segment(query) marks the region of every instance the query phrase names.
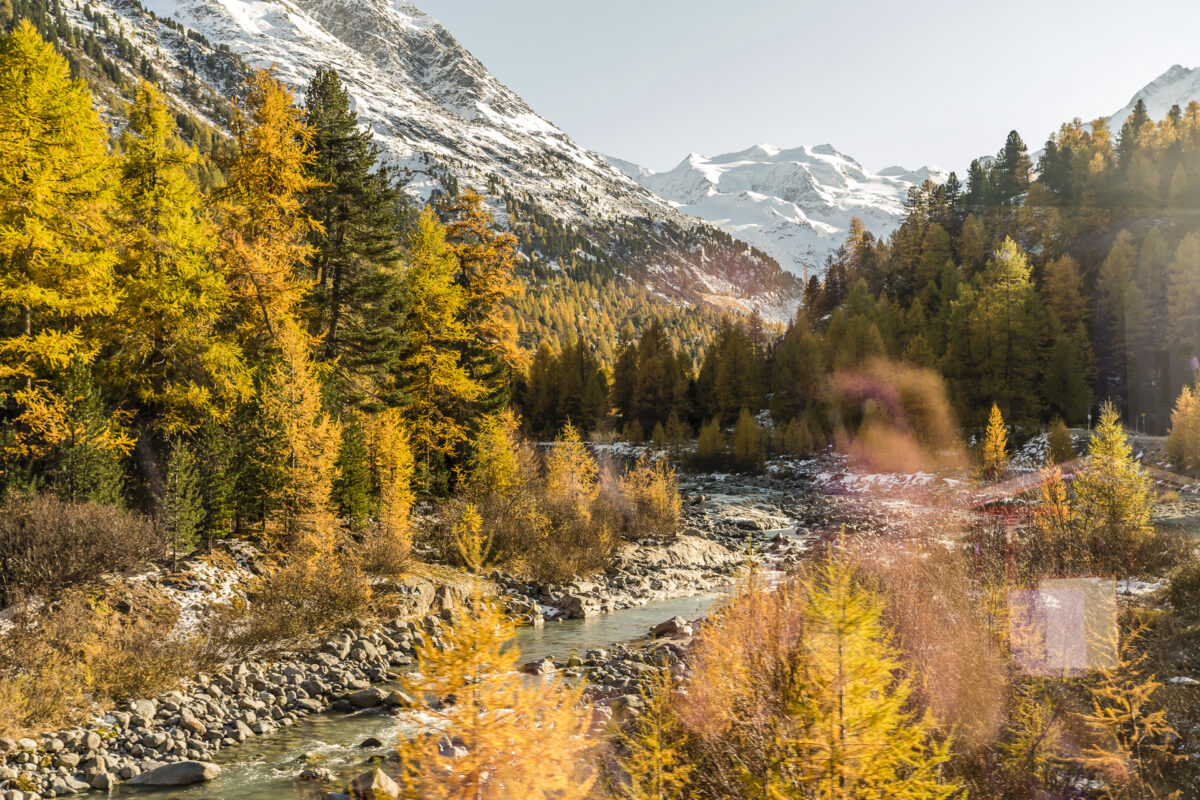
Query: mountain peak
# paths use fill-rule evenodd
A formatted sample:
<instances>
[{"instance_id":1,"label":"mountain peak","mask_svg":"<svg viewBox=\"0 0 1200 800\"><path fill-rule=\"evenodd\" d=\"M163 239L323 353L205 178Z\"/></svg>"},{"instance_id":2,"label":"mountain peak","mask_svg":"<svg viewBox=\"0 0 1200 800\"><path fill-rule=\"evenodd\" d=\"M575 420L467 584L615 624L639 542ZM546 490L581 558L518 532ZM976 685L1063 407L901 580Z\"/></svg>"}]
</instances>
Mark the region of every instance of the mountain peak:
<instances>
[{"instance_id":1,"label":"mountain peak","mask_svg":"<svg viewBox=\"0 0 1200 800\"><path fill-rule=\"evenodd\" d=\"M908 188L929 179L944 181L947 173L927 166L911 171L898 166L873 174L829 143L784 149L762 143L743 150L710 157L692 153L669 172L657 173L617 159L610 160L632 178L685 213L707 220L773 256L785 268L797 274L819 274L827 256L839 247L853 217L858 217L878 236L886 236L902 220Z\"/></svg>"},{"instance_id":2,"label":"mountain peak","mask_svg":"<svg viewBox=\"0 0 1200 800\"><path fill-rule=\"evenodd\" d=\"M1188 68L1175 64L1134 94L1126 105L1108 118L1111 130L1118 130L1133 110L1139 99L1143 101L1151 118L1156 120L1163 119L1172 106L1177 105L1183 108L1193 100L1200 100L1200 68Z\"/></svg>"},{"instance_id":3,"label":"mountain peak","mask_svg":"<svg viewBox=\"0 0 1200 800\"><path fill-rule=\"evenodd\" d=\"M627 277L671 302L760 310L771 318L787 319L799 298L795 281L768 258L728 239L700 220L680 214L598 154L581 147L496 78L435 19L407 0L149 0L140 5L119 0L62 0L68 14L82 20L85 1L155 54L155 67L166 80L182 87L194 56L192 39L178 33L180 24L239 56L249 67L274 67L275 77L302 95L318 66L335 68L352 99L360 123L371 128L386 160L405 181L405 189L420 203L452 185L475 188L495 197L499 220L506 218L503 197L537 209L584 240L592 258L616 257L628 272ZM623 250L631 240L640 243L637 253ZM220 90L235 85L226 78Z\"/></svg>"}]
</instances>

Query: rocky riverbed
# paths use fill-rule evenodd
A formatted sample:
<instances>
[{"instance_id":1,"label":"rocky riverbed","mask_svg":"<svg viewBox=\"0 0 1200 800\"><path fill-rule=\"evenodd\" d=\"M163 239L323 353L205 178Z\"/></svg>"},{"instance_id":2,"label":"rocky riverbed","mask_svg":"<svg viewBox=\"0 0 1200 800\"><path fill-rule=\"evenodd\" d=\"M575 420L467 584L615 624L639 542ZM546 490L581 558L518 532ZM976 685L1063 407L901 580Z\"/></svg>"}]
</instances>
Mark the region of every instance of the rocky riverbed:
<instances>
[{"instance_id":1,"label":"rocky riverbed","mask_svg":"<svg viewBox=\"0 0 1200 800\"><path fill-rule=\"evenodd\" d=\"M318 651L304 657L275 663L243 662L212 676L199 676L187 687L155 698L132 701L125 709L112 711L85 725L34 739L0 739L0 795L7 800L22 800L71 795L94 789L106 790L122 782L150 786L180 785L213 779L220 769L209 761L218 750L287 727L306 715L331 709L349 711L371 707L402 708L412 702L400 692L386 692L374 685L395 678L395 670L413 664L415 643L423 640L437 646L450 612L414 620L397 620L368 635L345 632L321 645Z\"/></svg>"},{"instance_id":2,"label":"rocky riverbed","mask_svg":"<svg viewBox=\"0 0 1200 800\"><path fill-rule=\"evenodd\" d=\"M0 799L19 800L70 795L117 785L177 785L214 778L220 768L211 762L217 752L292 725L302 717L328 710L352 711L372 707L399 712L410 701L400 693L379 688L413 662L416 643L426 640L436 646L463 592L429 579L416 579L402 589L407 600L406 615L368 634L347 631L306 654L271 663L245 662L195 679L180 690L133 702L73 728L33 739L0 739ZM697 595L729 586L752 550L756 558L782 570L800 561L810 539L829 531L833 509L816 490L817 466L789 464L760 476L709 475L684 477L685 508L683 533L672 542L624 546L608 572L565 584L535 584L497 573L491 576L513 612L533 625L598 615L668 599ZM639 675L666 652L676 659L687 645L689 631L674 631L666 643L610 646L542 666L589 678L603 709L635 708ZM205 603L229 597L253 570L253 552L235 551L232 565L218 570L209 561L193 560L171 575L147 576L175 595L188 621L204 613Z\"/></svg>"}]
</instances>

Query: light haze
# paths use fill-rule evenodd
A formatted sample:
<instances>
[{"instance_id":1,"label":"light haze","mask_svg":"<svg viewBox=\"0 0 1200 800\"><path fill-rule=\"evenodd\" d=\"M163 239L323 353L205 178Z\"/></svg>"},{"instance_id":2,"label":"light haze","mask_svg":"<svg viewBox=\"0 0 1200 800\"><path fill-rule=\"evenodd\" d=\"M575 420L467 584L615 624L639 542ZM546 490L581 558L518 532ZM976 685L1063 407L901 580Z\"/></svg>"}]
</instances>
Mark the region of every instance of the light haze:
<instances>
[{"instance_id":1,"label":"light haze","mask_svg":"<svg viewBox=\"0 0 1200 800\"><path fill-rule=\"evenodd\" d=\"M766 142L783 147L828 142L870 168L931 164L962 172L973 157L999 150L1009 129L1016 128L1034 151L1063 120L1107 115L1122 107L1135 92L1172 65L1200 66L1200 3L1179 0L1139 2L1024 0L1010 2L852 1L809 2L677 0L415 0L418 7L437 18L502 81L584 146L658 170L670 169L691 151L712 155Z\"/></svg>"}]
</instances>

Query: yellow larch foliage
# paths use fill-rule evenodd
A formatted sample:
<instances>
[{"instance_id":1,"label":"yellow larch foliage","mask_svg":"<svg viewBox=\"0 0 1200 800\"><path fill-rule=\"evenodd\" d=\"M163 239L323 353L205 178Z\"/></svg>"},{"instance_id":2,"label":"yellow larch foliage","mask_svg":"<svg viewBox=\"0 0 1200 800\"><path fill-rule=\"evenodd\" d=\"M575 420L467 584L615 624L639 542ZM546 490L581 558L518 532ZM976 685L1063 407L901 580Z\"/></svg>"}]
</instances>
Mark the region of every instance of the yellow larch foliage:
<instances>
[{"instance_id":1,"label":"yellow larch foliage","mask_svg":"<svg viewBox=\"0 0 1200 800\"><path fill-rule=\"evenodd\" d=\"M484 533L482 518L475 503L467 503L455 525L453 531L456 549L464 565L473 573L480 573L490 557L492 540L490 533Z\"/></svg>"},{"instance_id":2,"label":"yellow larch foliage","mask_svg":"<svg viewBox=\"0 0 1200 800\"><path fill-rule=\"evenodd\" d=\"M678 698L670 670L661 666L644 682L640 695L643 702L643 712L618 732L620 775L616 776L616 796L633 800L682 800L694 796L690 778L697 765L690 760L685 750L689 735L675 707Z\"/></svg>"},{"instance_id":3,"label":"yellow larch foliage","mask_svg":"<svg viewBox=\"0 0 1200 800\"><path fill-rule=\"evenodd\" d=\"M642 458L634 466L623 473L619 480L619 487L630 507L632 517L625 534L632 539L656 538L665 539L673 537L677 531L683 504L674 467L665 458L651 459Z\"/></svg>"},{"instance_id":4,"label":"yellow larch foliage","mask_svg":"<svg viewBox=\"0 0 1200 800\"><path fill-rule=\"evenodd\" d=\"M933 719L909 708L912 689L884 621L882 599L857 581L852 565L833 556L817 567L806 581L807 609L803 648L808 680L804 681L790 704L793 716L814 723L794 740L803 765L794 797L849 798L918 798L930 800L955 796L961 787L941 779L940 768L950 757L949 740L938 741Z\"/></svg>"},{"instance_id":5,"label":"yellow larch foliage","mask_svg":"<svg viewBox=\"0 0 1200 800\"><path fill-rule=\"evenodd\" d=\"M519 488L524 479L518 455L518 440L519 420L509 408L487 416L479 424L467 466L466 480L472 491L482 495L495 494L505 498Z\"/></svg>"},{"instance_id":6,"label":"yellow larch foliage","mask_svg":"<svg viewBox=\"0 0 1200 800\"><path fill-rule=\"evenodd\" d=\"M1117 410L1111 403L1105 403L1101 410L1099 422L1089 444L1089 465L1074 481L1078 525L1091 544L1098 567L1110 573L1128 574L1135 568L1140 548L1153 533L1151 521L1154 499L1152 483L1135 459Z\"/></svg>"},{"instance_id":7,"label":"yellow larch foliage","mask_svg":"<svg viewBox=\"0 0 1200 800\"><path fill-rule=\"evenodd\" d=\"M1098 671L1086 684L1091 702L1091 710L1077 716L1091 738L1073 759L1087 774L1099 780L1105 800L1140 800L1144 798L1177 798L1183 795L1169 790L1163 775L1163 769L1181 757L1172 745L1180 739L1169 721L1164 707L1155 697L1162 685L1146 668L1146 657L1134 649L1135 635L1122 643L1120 660L1114 669Z\"/></svg>"},{"instance_id":8,"label":"yellow larch foliage","mask_svg":"<svg viewBox=\"0 0 1200 800\"><path fill-rule=\"evenodd\" d=\"M483 197L468 189L440 207L451 218L447 225L447 241L459 264L459 281L467 293L464 316L475 343L492 363L491 368L501 367L518 373L527 366L528 355L519 345L517 324L511 313L510 300L520 297L523 287L515 272L516 238L513 234L496 230L492 216Z\"/></svg>"},{"instance_id":9,"label":"yellow larch foliage","mask_svg":"<svg viewBox=\"0 0 1200 800\"><path fill-rule=\"evenodd\" d=\"M595 460L572 423L566 422L546 457L546 491L549 502L570 510L571 517L585 523L591 518L591 506L599 491L598 468Z\"/></svg>"},{"instance_id":10,"label":"yellow larch foliage","mask_svg":"<svg viewBox=\"0 0 1200 800\"><path fill-rule=\"evenodd\" d=\"M275 333L281 353L271 370L262 389L264 413L281 431L284 450L284 464L280 503L283 531L289 536L311 546L317 552L333 548L333 533L336 518L331 503L335 466L341 439L341 425L323 407L318 367L312 359L313 342L294 319L285 316Z\"/></svg>"},{"instance_id":11,"label":"yellow larch foliage","mask_svg":"<svg viewBox=\"0 0 1200 800\"><path fill-rule=\"evenodd\" d=\"M581 685L569 686L557 679L530 680L516 670L520 654L511 644L514 628L495 605L476 591L469 607L443 635L445 649L425 644L417 648L421 671L403 676L404 689L416 699L427 728L401 740L398 750L404 767L398 779L404 800L582 800L591 796L595 780L591 757L595 745L588 735L592 715Z\"/></svg>"},{"instance_id":12,"label":"yellow larch foliage","mask_svg":"<svg viewBox=\"0 0 1200 800\"><path fill-rule=\"evenodd\" d=\"M790 784L792 752L787 743L792 723L787 711L788 699L798 678L795 657L802 633L805 597L796 581L783 582L775 591L769 591L761 574L752 569L748 577L737 585L727 600L707 615L707 629L689 655L691 670L685 692L679 699L679 713L699 752L705 755L700 774L713 781L709 795L780 797Z\"/></svg>"},{"instance_id":13,"label":"yellow larch foliage","mask_svg":"<svg viewBox=\"0 0 1200 800\"><path fill-rule=\"evenodd\" d=\"M158 89L143 81L129 114L129 125L123 133L119 173L117 223L120 258L117 269L121 290L120 303L112 322L111 346L106 354L104 376L116 393L156 409L155 423L170 435L190 431L206 416L224 416L235 401L248 399L253 387L238 344L218 328L230 296L224 280L208 259L215 230L204 213L201 194L187 171L198 159L196 151L178 140L172 115Z\"/></svg>"},{"instance_id":14,"label":"yellow larch foliage","mask_svg":"<svg viewBox=\"0 0 1200 800\"><path fill-rule=\"evenodd\" d=\"M407 401L405 412L410 425L412 446L416 457L428 468L432 458L450 453L468 437L467 427L457 414L463 404L478 399L483 393L482 387L471 375L462 360L461 349L471 335L462 320L466 299L464 289L453 281L458 263L446 242L445 230L428 206L421 214L409 241L410 255L404 282L409 299L408 342L402 360L401 369Z\"/></svg>"},{"instance_id":15,"label":"yellow larch foliage","mask_svg":"<svg viewBox=\"0 0 1200 800\"><path fill-rule=\"evenodd\" d=\"M1193 472L1200 468L1200 393L1190 386L1184 386L1171 413L1171 424L1166 443L1166 450L1176 468Z\"/></svg>"},{"instance_id":16,"label":"yellow larch foliage","mask_svg":"<svg viewBox=\"0 0 1200 800\"><path fill-rule=\"evenodd\" d=\"M983 445L983 467L985 474L989 477L995 477L1004 471L1008 464L1007 433L1003 417L997 404L993 403Z\"/></svg>"},{"instance_id":17,"label":"yellow larch foliage","mask_svg":"<svg viewBox=\"0 0 1200 800\"><path fill-rule=\"evenodd\" d=\"M0 40L0 313L17 321L12 334L0 339L0 401L17 405L17 440L8 442L22 454L34 454L56 441L52 438L61 427L63 399L56 397L49 380L74 362L90 365L99 347L88 328L89 321L112 312L116 304L112 251L108 247L111 162L106 149L106 132L83 82L71 79L68 65L25 19Z\"/></svg>"},{"instance_id":18,"label":"yellow larch foliage","mask_svg":"<svg viewBox=\"0 0 1200 800\"><path fill-rule=\"evenodd\" d=\"M303 210L304 195L314 184L305 170L314 158L310 150L311 130L302 122L303 111L295 105L292 92L275 79L269 70L258 70L248 81L233 124L236 154L226 168L228 183L218 204L221 217L221 257L237 308L239 327L245 337L276 336L286 317L292 316L307 285L297 274L297 266L312 253L305 236L318 226Z\"/></svg>"},{"instance_id":19,"label":"yellow larch foliage","mask_svg":"<svg viewBox=\"0 0 1200 800\"><path fill-rule=\"evenodd\" d=\"M378 490L377 526L379 534L390 542L397 550L406 553L411 549L412 536L410 515L414 499L412 484L414 463L403 418L398 409L387 409L365 417L363 426L372 470Z\"/></svg>"},{"instance_id":20,"label":"yellow larch foliage","mask_svg":"<svg viewBox=\"0 0 1200 800\"><path fill-rule=\"evenodd\" d=\"M931 717L911 708L912 689L886 625L882 599L858 580L852 567L840 558L830 557L799 578L770 589L755 575L713 616L692 658L693 668L679 712L705 761L698 769L715 794L775 798L874 798L949 798L961 793L961 787L940 774L951 753L948 739L942 739Z\"/></svg>"},{"instance_id":21,"label":"yellow larch foliage","mask_svg":"<svg viewBox=\"0 0 1200 800\"><path fill-rule=\"evenodd\" d=\"M1091 571L1090 555L1084 539L1077 528L1078 516L1066 484L1058 467L1047 469L1046 479L1041 488L1041 503L1035 508L1033 526L1036 535L1026 546L1030 558L1024 559L1040 566L1041 574L1053 575L1086 574Z\"/></svg>"}]
</instances>

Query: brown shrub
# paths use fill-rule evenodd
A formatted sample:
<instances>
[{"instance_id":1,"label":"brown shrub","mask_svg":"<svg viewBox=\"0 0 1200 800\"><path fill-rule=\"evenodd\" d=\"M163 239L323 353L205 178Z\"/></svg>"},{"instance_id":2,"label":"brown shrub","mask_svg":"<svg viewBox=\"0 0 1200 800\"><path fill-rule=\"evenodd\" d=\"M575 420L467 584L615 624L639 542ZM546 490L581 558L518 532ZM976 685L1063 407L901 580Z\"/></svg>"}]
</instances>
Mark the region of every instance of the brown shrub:
<instances>
[{"instance_id":1,"label":"brown shrub","mask_svg":"<svg viewBox=\"0 0 1200 800\"><path fill-rule=\"evenodd\" d=\"M411 563L412 536L407 527L398 531L388 530L378 525L373 525L366 532L358 545L362 569L369 575L392 577L403 575Z\"/></svg>"},{"instance_id":2,"label":"brown shrub","mask_svg":"<svg viewBox=\"0 0 1200 800\"><path fill-rule=\"evenodd\" d=\"M17 495L0 507L0 606L6 606L22 595L50 595L66 587L90 583L106 573L129 573L147 560L164 554L164 544L147 519L115 507L89 503L75 504L64 502L50 495L24 496Z\"/></svg>"},{"instance_id":3,"label":"brown shrub","mask_svg":"<svg viewBox=\"0 0 1200 800\"><path fill-rule=\"evenodd\" d=\"M249 603L243 618L234 622L235 631L231 638L231 647L237 652L248 654L286 650L301 640L316 641L326 635L347 627L357 627L369 613L372 595L369 581L357 563L348 557L333 552L318 552L305 555L296 555L266 572L247 592Z\"/></svg>"}]
</instances>

